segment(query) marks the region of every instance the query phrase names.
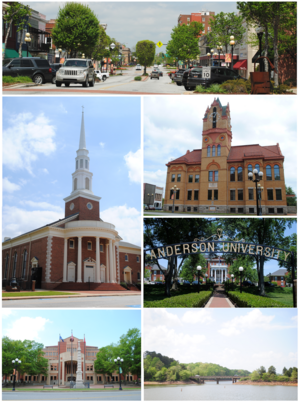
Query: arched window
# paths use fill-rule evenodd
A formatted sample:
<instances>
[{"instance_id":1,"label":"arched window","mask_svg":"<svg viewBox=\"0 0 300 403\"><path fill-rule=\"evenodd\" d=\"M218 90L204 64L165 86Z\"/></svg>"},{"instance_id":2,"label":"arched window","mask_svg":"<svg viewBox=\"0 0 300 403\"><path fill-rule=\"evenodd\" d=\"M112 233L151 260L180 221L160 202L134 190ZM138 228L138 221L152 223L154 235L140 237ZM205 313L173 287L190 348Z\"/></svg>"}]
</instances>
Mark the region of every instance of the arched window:
<instances>
[{"instance_id":1,"label":"arched window","mask_svg":"<svg viewBox=\"0 0 300 403\"><path fill-rule=\"evenodd\" d=\"M280 180L280 170L278 165L274 165L274 179L276 180Z\"/></svg>"},{"instance_id":2,"label":"arched window","mask_svg":"<svg viewBox=\"0 0 300 403\"><path fill-rule=\"evenodd\" d=\"M214 158L215 154L215 145L213 145L212 148L212 155Z\"/></svg>"},{"instance_id":3,"label":"arched window","mask_svg":"<svg viewBox=\"0 0 300 403\"><path fill-rule=\"evenodd\" d=\"M74 191L77 190L77 178L75 178L74 181Z\"/></svg>"},{"instance_id":4,"label":"arched window","mask_svg":"<svg viewBox=\"0 0 300 403\"><path fill-rule=\"evenodd\" d=\"M243 181L243 172L242 174L243 170L242 167L238 167L238 171L237 169L238 175L237 174L238 178L238 181Z\"/></svg>"},{"instance_id":5,"label":"arched window","mask_svg":"<svg viewBox=\"0 0 300 403\"><path fill-rule=\"evenodd\" d=\"M252 166L250 163L248 166L248 173L251 172L253 172Z\"/></svg>"},{"instance_id":6,"label":"arched window","mask_svg":"<svg viewBox=\"0 0 300 403\"><path fill-rule=\"evenodd\" d=\"M14 278L16 274L16 270L17 258L17 253L16 251L14 255L13 270L13 275L12 277Z\"/></svg>"},{"instance_id":7,"label":"arched window","mask_svg":"<svg viewBox=\"0 0 300 403\"><path fill-rule=\"evenodd\" d=\"M217 113L217 110L215 106L213 109L213 126L211 127L216 128Z\"/></svg>"},{"instance_id":8,"label":"arched window","mask_svg":"<svg viewBox=\"0 0 300 403\"><path fill-rule=\"evenodd\" d=\"M258 172L260 172L260 168L259 164L256 164L255 166L255 170L256 168Z\"/></svg>"},{"instance_id":9,"label":"arched window","mask_svg":"<svg viewBox=\"0 0 300 403\"><path fill-rule=\"evenodd\" d=\"M22 273L22 278L25 279L26 269L27 255L27 251L25 248L23 255Z\"/></svg>"},{"instance_id":10,"label":"arched window","mask_svg":"<svg viewBox=\"0 0 300 403\"><path fill-rule=\"evenodd\" d=\"M76 171L78 168L78 160L76 160Z\"/></svg>"},{"instance_id":11,"label":"arched window","mask_svg":"<svg viewBox=\"0 0 300 403\"><path fill-rule=\"evenodd\" d=\"M272 173L271 166L269 165L267 166L266 167L266 180L272 180Z\"/></svg>"},{"instance_id":12,"label":"arched window","mask_svg":"<svg viewBox=\"0 0 300 403\"><path fill-rule=\"evenodd\" d=\"M231 167L230 172L230 181L235 181L235 168L233 167Z\"/></svg>"},{"instance_id":13,"label":"arched window","mask_svg":"<svg viewBox=\"0 0 300 403\"><path fill-rule=\"evenodd\" d=\"M221 147L219 144L217 147L217 156L221 156Z\"/></svg>"},{"instance_id":14,"label":"arched window","mask_svg":"<svg viewBox=\"0 0 300 403\"><path fill-rule=\"evenodd\" d=\"M6 255L5 266L5 272L4 277L6 280L8 271L9 258L9 254Z\"/></svg>"},{"instance_id":15,"label":"arched window","mask_svg":"<svg viewBox=\"0 0 300 403\"><path fill-rule=\"evenodd\" d=\"M210 157L210 151L211 149L209 145L207 148L207 157Z\"/></svg>"},{"instance_id":16,"label":"arched window","mask_svg":"<svg viewBox=\"0 0 300 403\"><path fill-rule=\"evenodd\" d=\"M89 190L89 178L85 178L85 189Z\"/></svg>"},{"instance_id":17,"label":"arched window","mask_svg":"<svg viewBox=\"0 0 300 403\"><path fill-rule=\"evenodd\" d=\"M85 160L85 168L88 169L88 160Z\"/></svg>"}]
</instances>

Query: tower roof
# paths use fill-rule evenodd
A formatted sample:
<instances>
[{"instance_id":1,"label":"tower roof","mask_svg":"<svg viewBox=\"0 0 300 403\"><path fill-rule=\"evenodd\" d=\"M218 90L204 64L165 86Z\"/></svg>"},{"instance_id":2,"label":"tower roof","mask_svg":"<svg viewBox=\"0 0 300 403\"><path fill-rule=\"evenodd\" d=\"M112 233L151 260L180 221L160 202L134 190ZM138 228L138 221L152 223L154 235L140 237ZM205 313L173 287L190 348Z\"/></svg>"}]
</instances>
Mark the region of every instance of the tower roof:
<instances>
[{"instance_id":1,"label":"tower roof","mask_svg":"<svg viewBox=\"0 0 300 403\"><path fill-rule=\"evenodd\" d=\"M86 149L86 142L85 135L84 118L84 110L82 110L82 114L81 127L80 136L79 149Z\"/></svg>"}]
</instances>

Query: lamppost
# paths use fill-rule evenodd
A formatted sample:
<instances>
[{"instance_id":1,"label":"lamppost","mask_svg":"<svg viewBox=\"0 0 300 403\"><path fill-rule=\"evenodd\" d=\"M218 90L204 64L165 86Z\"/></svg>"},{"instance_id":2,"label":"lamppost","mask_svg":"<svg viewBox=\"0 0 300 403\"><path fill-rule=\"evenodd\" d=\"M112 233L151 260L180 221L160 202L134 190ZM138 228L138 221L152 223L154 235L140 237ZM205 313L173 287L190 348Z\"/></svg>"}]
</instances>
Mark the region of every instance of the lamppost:
<instances>
[{"instance_id":1,"label":"lamppost","mask_svg":"<svg viewBox=\"0 0 300 403\"><path fill-rule=\"evenodd\" d=\"M259 55L261 58L262 54L262 39L264 31L262 27L259 26L259 27L255 29L255 31L258 37L259 41ZM260 68L260 72L264 71L263 70L262 58L261 60L260 58L259 62Z\"/></svg>"},{"instance_id":2,"label":"lamppost","mask_svg":"<svg viewBox=\"0 0 300 403\"><path fill-rule=\"evenodd\" d=\"M261 204L262 196L262 192L264 188L265 187L261 186L258 182L258 190L259 206L259 210L261 213Z\"/></svg>"},{"instance_id":3,"label":"lamppost","mask_svg":"<svg viewBox=\"0 0 300 403\"><path fill-rule=\"evenodd\" d=\"M198 294L200 290L199 275L202 268L201 266L197 266L198 280Z\"/></svg>"},{"instance_id":4,"label":"lamppost","mask_svg":"<svg viewBox=\"0 0 300 403\"><path fill-rule=\"evenodd\" d=\"M211 67L213 64L213 59L214 49L211 49L211 51L207 53L207 56L210 57L211 55Z\"/></svg>"},{"instance_id":5,"label":"lamppost","mask_svg":"<svg viewBox=\"0 0 300 403\"><path fill-rule=\"evenodd\" d=\"M173 196L173 203L172 212L173 214L175 210L174 206L175 200L176 194L177 196L177 191L181 190L179 188L178 189L176 185L175 185L170 189L174 191L173 192L172 198Z\"/></svg>"},{"instance_id":6,"label":"lamppost","mask_svg":"<svg viewBox=\"0 0 300 403\"><path fill-rule=\"evenodd\" d=\"M205 286L207 291L208 287L208 278L207 280L208 275L209 274L205 273Z\"/></svg>"},{"instance_id":7,"label":"lamppost","mask_svg":"<svg viewBox=\"0 0 300 403\"><path fill-rule=\"evenodd\" d=\"M248 179L254 182L255 182L256 186L256 196L257 212L257 216L263 215L262 214L260 208L259 210L258 193L258 188L257 183L261 181L263 177L263 173L262 171L258 172L259 171L255 168L253 171L253 173L251 172L248 173Z\"/></svg>"},{"instance_id":8,"label":"lamppost","mask_svg":"<svg viewBox=\"0 0 300 403\"><path fill-rule=\"evenodd\" d=\"M62 49L60 48L58 49L59 55L59 59L61 59L61 57ZM60 60L59 61L60 63Z\"/></svg>"},{"instance_id":9,"label":"lamppost","mask_svg":"<svg viewBox=\"0 0 300 403\"><path fill-rule=\"evenodd\" d=\"M232 284L232 290L233 288L233 284L234 274L231 274Z\"/></svg>"},{"instance_id":10,"label":"lamppost","mask_svg":"<svg viewBox=\"0 0 300 403\"><path fill-rule=\"evenodd\" d=\"M85 59L85 55L86 54L82 53L82 59Z\"/></svg>"},{"instance_id":11,"label":"lamppost","mask_svg":"<svg viewBox=\"0 0 300 403\"><path fill-rule=\"evenodd\" d=\"M218 45L217 44L217 49L219 56L219 66L221 66L220 59L220 54L222 50L222 45L220 41Z\"/></svg>"},{"instance_id":12,"label":"lamppost","mask_svg":"<svg viewBox=\"0 0 300 403\"><path fill-rule=\"evenodd\" d=\"M110 49L113 53L113 49L114 50L116 45L114 44L116 43L111 43L110 45ZM111 59L112 59L112 58L111 57Z\"/></svg>"},{"instance_id":13,"label":"lamppost","mask_svg":"<svg viewBox=\"0 0 300 403\"><path fill-rule=\"evenodd\" d=\"M242 293L242 273L244 269L242 268L244 267L239 267L240 275L240 293Z\"/></svg>"},{"instance_id":14,"label":"lamppost","mask_svg":"<svg viewBox=\"0 0 300 403\"><path fill-rule=\"evenodd\" d=\"M28 50L29 44L31 41L30 33L27 32L25 36L25 41L27 45L27 58L28 56Z\"/></svg>"},{"instance_id":15,"label":"lamppost","mask_svg":"<svg viewBox=\"0 0 300 403\"><path fill-rule=\"evenodd\" d=\"M19 364L20 365L21 363L21 359L20 361L17 357L15 360L12 360L12 363L14 367L13 376L14 376L13 383L13 387L12 391L15 391L16 374L16 372Z\"/></svg>"},{"instance_id":16,"label":"lamppost","mask_svg":"<svg viewBox=\"0 0 300 403\"><path fill-rule=\"evenodd\" d=\"M232 34L230 37L231 53L231 69L233 69L233 48L235 44L234 37Z\"/></svg>"},{"instance_id":17,"label":"lamppost","mask_svg":"<svg viewBox=\"0 0 300 403\"><path fill-rule=\"evenodd\" d=\"M119 370L119 379L120 383L119 390L122 390L121 383L121 375L122 371L121 364L123 363L123 359L119 357L116 359L114 359L114 362L118 364Z\"/></svg>"}]
</instances>

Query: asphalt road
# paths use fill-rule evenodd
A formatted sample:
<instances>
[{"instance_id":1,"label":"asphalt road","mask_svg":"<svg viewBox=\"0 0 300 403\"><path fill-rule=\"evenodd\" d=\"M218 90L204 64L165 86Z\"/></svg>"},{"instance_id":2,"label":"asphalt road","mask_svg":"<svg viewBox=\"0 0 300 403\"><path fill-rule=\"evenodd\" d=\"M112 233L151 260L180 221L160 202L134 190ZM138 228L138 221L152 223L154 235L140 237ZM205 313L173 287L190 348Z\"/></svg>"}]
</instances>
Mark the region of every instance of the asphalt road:
<instances>
[{"instance_id":1,"label":"asphalt road","mask_svg":"<svg viewBox=\"0 0 300 403\"><path fill-rule=\"evenodd\" d=\"M3 88L3 94L8 95L29 95L56 94L73 95L74 93L82 95L98 95L99 93L116 94L175 94L179 95L192 93L185 91L184 86L178 86L172 82L167 74L169 70L162 68L163 76L158 79L148 79L145 81L135 81L134 77L142 74L144 71L136 71L134 67L129 67L128 69L123 71L123 75L111 77L104 82L96 83L94 87L85 88L78 84L71 84L67 89L63 84L62 87L57 87L50 83L44 84L41 86L25 88L5 90ZM148 68L147 73L151 74L152 68Z\"/></svg>"},{"instance_id":2,"label":"asphalt road","mask_svg":"<svg viewBox=\"0 0 300 403\"><path fill-rule=\"evenodd\" d=\"M129 391L117 391L113 392L109 391L101 392L94 391L84 392L85 391L71 392L46 391L40 392L2 392L2 401L6 400L15 401L19 400L30 401L74 401L129 401L141 401L141 390L131 390Z\"/></svg>"},{"instance_id":3,"label":"asphalt road","mask_svg":"<svg viewBox=\"0 0 300 403\"><path fill-rule=\"evenodd\" d=\"M137 295L132 295L130 296L114 296L92 297L68 298L58 298L36 299L8 300L2 301L2 307L5 308L141 308L141 296Z\"/></svg>"}]
</instances>

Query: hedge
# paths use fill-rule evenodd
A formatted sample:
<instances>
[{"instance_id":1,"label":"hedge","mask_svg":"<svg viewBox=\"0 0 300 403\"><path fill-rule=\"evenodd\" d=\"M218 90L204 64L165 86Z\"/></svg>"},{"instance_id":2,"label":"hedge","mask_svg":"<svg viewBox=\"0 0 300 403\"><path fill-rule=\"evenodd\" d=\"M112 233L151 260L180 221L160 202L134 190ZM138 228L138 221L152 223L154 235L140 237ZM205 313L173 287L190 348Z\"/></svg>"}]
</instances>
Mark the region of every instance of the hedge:
<instances>
[{"instance_id":1,"label":"hedge","mask_svg":"<svg viewBox=\"0 0 300 403\"><path fill-rule=\"evenodd\" d=\"M208 301L212 294L212 291L203 291L199 293L192 293L168 298L158 301L154 301L144 302L144 307L197 307L201 307Z\"/></svg>"},{"instance_id":2,"label":"hedge","mask_svg":"<svg viewBox=\"0 0 300 403\"><path fill-rule=\"evenodd\" d=\"M133 79L136 81L141 81L142 79L142 77L141 76L137 76Z\"/></svg>"},{"instance_id":3,"label":"hedge","mask_svg":"<svg viewBox=\"0 0 300 403\"><path fill-rule=\"evenodd\" d=\"M230 291L229 290L228 295L233 302L237 304L238 307L282 307L287 308L287 305L273 299L269 298L246 293L241 293L237 291Z\"/></svg>"}]
</instances>

